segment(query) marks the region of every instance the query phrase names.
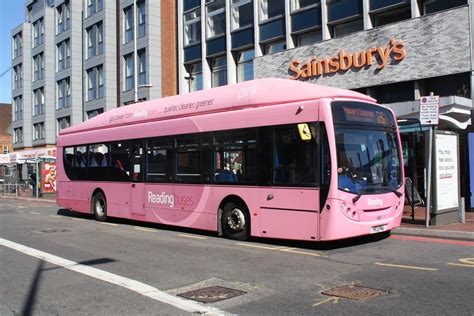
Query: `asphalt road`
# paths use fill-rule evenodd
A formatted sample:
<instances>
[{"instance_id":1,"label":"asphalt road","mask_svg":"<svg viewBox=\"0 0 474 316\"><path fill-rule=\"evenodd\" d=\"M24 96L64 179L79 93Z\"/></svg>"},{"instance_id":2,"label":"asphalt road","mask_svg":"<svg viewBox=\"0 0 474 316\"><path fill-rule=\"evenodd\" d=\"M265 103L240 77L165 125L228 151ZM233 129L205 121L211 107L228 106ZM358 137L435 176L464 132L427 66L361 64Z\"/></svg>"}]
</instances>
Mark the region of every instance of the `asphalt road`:
<instances>
[{"instance_id":1,"label":"asphalt road","mask_svg":"<svg viewBox=\"0 0 474 316\"><path fill-rule=\"evenodd\" d=\"M122 220L100 223L87 216L61 209L52 204L0 199L0 315L175 315L195 313L256 315L296 315L319 314L344 315L397 314L474 315L474 243L448 240L423 239L417 240L402 236L361 238L337 243L319 244L258 239L247 242L238 242L220 238L211 233ZM211 286L218 286L238 291L239 296L228 298L233 291L220 288L210 293L193 293L194 297L200 299L224 299L218 302L203 304L177 295ZM351 293L357 300L322 294L334 288L337 295Z\"/></svg>"}]
</instances>

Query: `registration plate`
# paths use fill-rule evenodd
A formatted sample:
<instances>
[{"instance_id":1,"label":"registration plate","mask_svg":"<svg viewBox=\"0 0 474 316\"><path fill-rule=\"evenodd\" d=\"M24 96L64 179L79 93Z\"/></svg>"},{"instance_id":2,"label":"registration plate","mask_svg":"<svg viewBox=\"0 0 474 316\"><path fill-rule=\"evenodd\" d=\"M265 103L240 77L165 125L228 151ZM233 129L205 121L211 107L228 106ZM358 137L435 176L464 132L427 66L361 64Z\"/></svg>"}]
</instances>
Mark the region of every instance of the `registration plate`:
<instances>
[{"instance_id":1,"label":"registration plate","mask_svg":"<svg viewBox=\"0 0 474 316\"><path fill-rule=\"evenodd\" d=\"M386 230L387 225L377 225L379 226L375 226L371 227L371 233L377 233L382 232Z\"/></svg>"}]
</instances>

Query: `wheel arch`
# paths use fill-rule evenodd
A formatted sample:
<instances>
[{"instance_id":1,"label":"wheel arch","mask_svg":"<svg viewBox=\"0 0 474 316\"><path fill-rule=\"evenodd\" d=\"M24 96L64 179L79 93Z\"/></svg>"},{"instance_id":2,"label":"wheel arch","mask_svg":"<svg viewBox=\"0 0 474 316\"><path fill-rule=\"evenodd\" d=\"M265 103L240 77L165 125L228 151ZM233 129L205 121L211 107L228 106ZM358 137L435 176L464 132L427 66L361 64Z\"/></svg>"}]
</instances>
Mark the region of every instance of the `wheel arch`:
<instances>
[{"instance_id":1,"label":"wheel arch","mask_svg":"<svg viewBox=\"0 0 474 316\"><path fill-rule=\"evenodd\" d=\"M99 187L98 187L94 189L92 193L90 203L91 203L90 212L92 214L94 214L93 204L94 202L94 198L97 193L100 192L102 193L106 201L107 201L107 198L105 193L103 189Z\"/></svg>"},{"instance_id":2,"label":"wheel arch","mask_svg":"<svg viewBox=\"0 0 474 316\"><path fill-rule=\"evenodd\" d=\"M222 222L221 224L223 210L226 203L230 202L239 203L244 206L249 214L248 213L248 216L250 222L250 212L249 208L247 204L240 196L233 194L232 194L223 198L219 205L217 212L217 227L218 235L221 236L223 235L222 228ZM251 227L249 221L249 229Z\"/></svg>"}]
</instances>

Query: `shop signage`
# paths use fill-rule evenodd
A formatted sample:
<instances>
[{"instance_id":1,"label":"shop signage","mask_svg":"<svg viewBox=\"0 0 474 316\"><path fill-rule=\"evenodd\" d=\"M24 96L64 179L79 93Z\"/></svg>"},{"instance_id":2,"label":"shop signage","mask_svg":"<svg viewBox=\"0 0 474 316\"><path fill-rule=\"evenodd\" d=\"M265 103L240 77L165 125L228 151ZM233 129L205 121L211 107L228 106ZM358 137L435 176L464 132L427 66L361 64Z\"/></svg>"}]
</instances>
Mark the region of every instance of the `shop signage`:
<instances>
[{"instance_id":1,"label":"shop signage","mask_svg":"<svg viewBox=\"0 0 474 316\"><path fill-rule=\"evenodd\" d=\"M437 125L439 121L439 96L422 96L420 99L420 110L419 112L421 125Z\"/></svg>"},{"instance_id":2,"label":"shop signage","mask_svg":"<svg viewBox=\"0 0 474 316\"><path fill-rule=\"evenodd\" d=\"M291 73L290 79L296 80L301 79L305 79L336 73L342 73L354 68L359 69L364 67L368 68L375 64L378 70L383 69L387 63L391 60L398 62L402 60L406 57L406 52L404 42L395 40L393 37L385 47L374 47L364 50L358 52L348 53L341 49L338 55L332 57L319 59L315 56L312 56L311 59L303 62L296 60L291 61L289 68Z\"/></svg>"}]
</instances>

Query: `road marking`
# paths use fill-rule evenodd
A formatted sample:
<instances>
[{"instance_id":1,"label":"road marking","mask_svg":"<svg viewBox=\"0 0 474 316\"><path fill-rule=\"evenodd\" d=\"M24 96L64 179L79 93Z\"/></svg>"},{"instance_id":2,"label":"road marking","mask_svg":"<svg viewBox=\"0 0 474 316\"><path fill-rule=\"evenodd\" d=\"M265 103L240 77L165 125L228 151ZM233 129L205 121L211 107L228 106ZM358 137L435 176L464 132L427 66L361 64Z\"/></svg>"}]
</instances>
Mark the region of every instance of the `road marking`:
<instances>
[{"instance_id":1,"label":"road marking","mask_svg":"<svg viewBox=\"0 0 474 316\"><path fill-rule=\"evenodd\" d=\"M389 237L392 239L407 240L409 240L434 243L449 244L455 245L468 246L474 247L474 242L468 241L453 240L445 239L434 238L424 237L413 236L397 235L393 235Z\"/></svg>"},{"instance_id":2,"label":"road marking","mask_svg":"<svg viewBox=\"0 0 474 316\"><path fill-rule=\"evenodd\" d=\"M117 224L104 222L99 222L99 224L104 225L112 226L116 227L120 225Z\"/></svg>"},{"instance_id":3,"label":"road marking","mask_svg":"<svg viewBox=\"0 0 474 316\"><path fill-rule=\"evenodd\" d=\"M311 256L321 257L323 255L321 254L316 253L312 253L296 250L299 248L287 248L285 249L281 249L278 251L284 252L288 252L293 253L306 255Z\"/></svg>"},{"instance_id":4,"label":"road marking","mask_svg":"<svg viewBox=\"0 0 474 316\"><path fill-rule=\"evenodd\" d=\"M147 232L156 232L156 230L154 229L146 228L144 227L134 226L134 229Z\"/></svg>"},{"instance_id":5,"label":"road marking","mask_svg":"<svg viewBox=\"0 0 474 316\"><path fill-rule=\"evenodd\" d=\"M61 216L55 215L49 215L50 217L57 218L61 218Z\"/></svg>"},{"instance_id":6,"label":"road marking","mask_svg":"<svg viewBox=\"0 0 474 316\"><path fill-rule=\"evenodd\" d=\"M376 262L375 264L377 265L384 266L400 268L413 269L418 270L433 271L437 271L438 269L433 268L419 267L415 266L399 265L382 263Z\"/></svg>"},{"instance_id":7,"label":"road marking","mask_svg":"<svg viewBox=\"0 0 474 316\"><path fill-rule=\"evenodd\" d=\"M325 303L328 303L332 301L332 304L335 304L339 302L339 297L333 297L329 298L321 298L316 300L321 301L311 305L314 307L320 306L321 305Z\"/></svg>"},{"instance_id":8,"label":"road marking","mask_svg":"<svg viewBox=\"0 0 474 316\"><path fill-rule=\"evenodd\" d=\"M467 267L474 268L474 265L466 264L460 264L452 263L448 263L448 265L456 266Z\"/></svg>"},{"instance_id":9,"label":"road marking","mask_svg":"<svg viewBox=\"0 0 474 316\"><path fill-rule=\"evenodd\" d=\"M16 210L15 211L15 212L22 213L24 213L24 211Z\"/></svg>"},{"instance_id":10,"label":"road marking","mask_svg":"<svg viewBox=\"0 0 474 316\"><path fill-rule=\"evenodd\" d=\"M257 245L245 243L237 243L237 245L239 245L249 247L261 249L270 250L277 250L286 249L289 247L272 247Z\"/></svg>"},{"instance_id":11,"label":"road marking","mask_svg":"<svg viewBox=\"0 0 474 316\"><path fill-rule=\"evenodd\" d=\"M72 220L79 221L83 221L83 222L87 221L87 220L80 218L72 218Z\"/></svg>"},{"instance_id":12,"label":"road marking","mask_svg":"<svg viewBox=\"0 0 474 316\"><path fill-rule=\"evenodd\" d=\"M40 213L36 212L29 212L29 214L36 215L42 215Z\"/></svg>"},{"instance_id":13,"label":"road marking","mask_svg":"<svg viewBox=\"0 0 474 316\"><path fill-rule=\"evenodd\" d=\"M462 258L458 261L462 263L448 263L448 265L458 266L465 267L469 267L474 268L474 258Z\"/></svg>"},{"instance_id":14,"label":"road marking","mask_svg":"<svg viewBox=\"0 0 474 316\"><path fill-rule=\"evenodd\" d=\"M179 237L191 238L196 239L206 240L208 238L206 237L197 236L182 234L178 234Z\"/></svg>"},{"instance_id":15,"label":"road marking","mask_svg":"<svg viewBox=\"0 0 474 316\"><path fill-rule=\"evenodd\" d=\"M226 315L226 312L217 308L209 306L182 298L171 295L147 284L102 270L88 266L32 248L7 240L0 238L0 245L1 245L39 259L56 265L97 279L103 281L122 287L152 299L175 307L188 312L198 314Z\"/></svg>"}]
</instances>

